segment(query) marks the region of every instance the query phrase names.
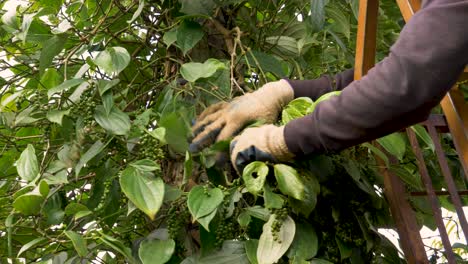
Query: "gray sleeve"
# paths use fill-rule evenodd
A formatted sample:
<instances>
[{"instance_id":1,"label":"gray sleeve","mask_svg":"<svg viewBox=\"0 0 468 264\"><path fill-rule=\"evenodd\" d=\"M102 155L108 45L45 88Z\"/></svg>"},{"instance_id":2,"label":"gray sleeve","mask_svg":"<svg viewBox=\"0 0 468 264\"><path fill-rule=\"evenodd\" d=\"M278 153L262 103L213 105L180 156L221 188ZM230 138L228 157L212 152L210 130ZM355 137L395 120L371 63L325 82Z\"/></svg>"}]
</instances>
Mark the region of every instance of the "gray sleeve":
<instances>
[{"instance_id":1,"label":"gray sleeve","mask_svg":"<svg viewBox=\"0 0 468 264\"><path fill-rule=\"evenodd\" d=\"M290 151L298 155L304 155L327 152L333 152L383 136L424 120L428 115L433 107L437 105L456 80L468 62L468 0L434 0L427 2L423 9L415 14L402 31L398 40L392 47L389 55L372 69L360 81L354 81L345 88L341 95L320 103L311 115L289 122L285 128L285 139Z\"/></svg>"}]
</instances>

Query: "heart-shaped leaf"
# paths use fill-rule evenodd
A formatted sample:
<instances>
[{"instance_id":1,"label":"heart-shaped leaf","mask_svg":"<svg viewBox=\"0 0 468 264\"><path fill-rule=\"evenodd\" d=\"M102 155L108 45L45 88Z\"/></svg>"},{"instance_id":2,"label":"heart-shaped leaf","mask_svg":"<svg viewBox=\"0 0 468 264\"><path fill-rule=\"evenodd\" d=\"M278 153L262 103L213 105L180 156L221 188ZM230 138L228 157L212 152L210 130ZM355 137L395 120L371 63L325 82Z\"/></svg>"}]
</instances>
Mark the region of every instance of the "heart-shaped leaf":
<instances>
[{"instance_id":1,"label":"heart-shaped leaf","mask_svg":"<svg viewBox=\"0 0 468 264\"><path fill-rule=\"evenodd\" d=\"M224 196L222 191L218 188L208 189L207 187L199 186L195 186L190 192L188 196L188 200L187 201L189 210L193 217L195 221L202 217L206 216L210 214L217 209L218 206L222 203Z\"/></svg>"},{"instance_id":2,"label":"heart-shaped leaf","mask_svg":"<svg viewBox=\"0 0 468 264\"><path fill-rule=\"evenodd\" d=\"M132 201L134 205L145 213L153 220L156 214L159 210L162 204L164 196L164 191L165 189L163 180L159 178L153 178L143 174L133 167L129 167L123 171L120 177L120 183L122 190L127 197Z\"/></svg>"},{"instance_id":3,"label":"heart-shaped leaf","mask_svg":"<svg viewBox=\"0 0 468 264\"><path fill-rule=\"evenodd\" d=\"M106 73L110 75L114 74L118 74L127 67L130 62L130 55L126 49L122 47L112 47L100 52L96 58L93 61L96 65L103 69Z\"/></svg>"},{"instance_id":4,"label":"heart-shaped leaf","mask_svg":"<svg viewBox=\"0 0 468 264\"><path fill-rule=\"evenodd\" d=\"M295 199L300 200L304 199L304 190L305 188L297 172L294 168L283 164L275 164L274 167L275 176L278 184L278 186L282 193L290 196Z\"/></svg>"},{"instance_id":5,"label":"heart-shaped leaf","mask_svg":"<svg viewBox=\"0 0 468 264\"><path fill-rule=\"evenodd\" d=\"M170 260L174 252L175 248L175 241L171 239L167 240L146 240L141 243L139 250L139 257L143 264L161 264L165 263Z\"/></svg>"},{"instance_id":6,"label":"heart-shaped leaf","mask_svg":"<svg viewBox=\"0 0 468 264\"><path fill-rule=\"evenodd\" d=\"M94 117L98 124L106 130L115 135L126 135L130 131L131 123L128 115L116 107L112 107L108 115L105 107L100 105L96 107Z\"/></svg>"},{"instance_id":7,"label":"heart-shaped leaf","mask_svg":"<svg viewBox=\"0 0 468 264\"><path fill-rule=\"evenodd\" d=\"M17 161L17 170L19 175L22 179L27 181L29 182L35 179L39 173L39 168L37 158L35 152L34 146L30 144L28 144L26 149L21 153L20 157Z\"/></svg>"},{"instance_id":8,"label":"heart-shaped leaf","mask_svg":"<svg viewBox=\"0 0 468 264\"><path fill-rule=\"evenodd\" d=\"M254 195L258 195L262 190L269 170L267 165L263 162L258 161L254 161L249 164L244 168L243 172L242 177L245 183L247 190Z\"/></svg>"}]
</instances>

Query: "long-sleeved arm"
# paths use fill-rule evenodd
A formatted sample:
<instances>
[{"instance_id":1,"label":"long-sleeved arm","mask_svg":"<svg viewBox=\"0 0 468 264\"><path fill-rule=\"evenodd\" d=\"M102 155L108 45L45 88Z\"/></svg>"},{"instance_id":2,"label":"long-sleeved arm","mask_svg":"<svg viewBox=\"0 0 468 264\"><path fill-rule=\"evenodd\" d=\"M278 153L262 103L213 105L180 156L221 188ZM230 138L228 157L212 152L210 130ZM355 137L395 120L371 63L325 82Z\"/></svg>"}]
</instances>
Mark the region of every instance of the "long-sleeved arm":
<instances>
[{"instance_id":1,"label":"long-sleeved arm","mask_svg":"<svg viewBox=\"0 0 468 264\"><path fill-rule=\"evenodd\" d=\"M412 18L402 31L398 40L392 47L389 55L372 69L360 81L354 81L345 88L341 95L320 103L311 115L289 122L285 128L285 141L290 151L297 155L305 155L339 150L383 136L424 120L432 108L437 105L456 80L468 62L468 0L434 0L427 1L425 6Z\"/></svg>"},{"instance_id":2,"label":"long-sleeved arm","mask_svg":"<svg viewBox=\"0 0 468 264\"><path fill-rule=\"evenodd\" d=\"M332 91L342 90L353 81L354 75L354 70L350 69L338 74L333 77L329 75L324 75L319 78L311 80L287 80L293 89L294 93L294 98L303 97L308 97L314 100L318 99L322 95Z\"/></svg>"}]
</instances>

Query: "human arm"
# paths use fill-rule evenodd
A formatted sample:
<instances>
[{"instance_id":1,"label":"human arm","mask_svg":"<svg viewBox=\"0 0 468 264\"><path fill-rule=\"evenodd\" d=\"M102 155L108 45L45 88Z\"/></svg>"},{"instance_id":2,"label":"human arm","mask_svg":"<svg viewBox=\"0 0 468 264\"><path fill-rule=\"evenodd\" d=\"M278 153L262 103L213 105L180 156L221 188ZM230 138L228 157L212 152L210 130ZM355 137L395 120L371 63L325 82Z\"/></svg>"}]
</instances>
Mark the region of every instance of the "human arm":
<instances>
[{"instance_id":1,"label":"human arm","mask_svg":"<svg viewBox=\"0 0 468 264\"><path fill-rule=\"evenodd\" d=\"M290 151L296 155L305 155L339 150L386 135L418 122L423 121L454 83L468 61L468 1L435 0L429 3L414 16L404 28L397 42L392 47L389 56L379 63L360 80L352 82L341 94L319 104L311 115L292 121L285 126L284 133L286 143Z\"/></svg>"},{"instance_id":2,"label":"human arm","mask_svg":"<svg viewBox=\"0 0 468 264\"><path fill-rule=\"evenodd\" d=\"M275 140L282 138L276 144L283 142L292 156L301 156L336 151L383 136L424 120L433 107L437 105L456 80L468 62L468 1L435 0L425 5L409 22L404 28L397 42L392 46L389 56L379 63L360 80L350 83L342 93L318 104L313 113L305 117L294 120L277 130L269 129L268 138ZM245 159L245 153L256 153L251 150L257 148L256 143L247 148L240 148L235 145L244 146L248 138L242 133L234 143L231 159L233 166L244 165L255 159L255 155L250 155L251 159ZM280 161L285 155L276 155L279 148L268 147L274 143L258 145L262 158L269 154L272 161ZM250 135L256 131L249 131ZM262 132L260 127L257 132Z\"/></svg>"}]
</instances>

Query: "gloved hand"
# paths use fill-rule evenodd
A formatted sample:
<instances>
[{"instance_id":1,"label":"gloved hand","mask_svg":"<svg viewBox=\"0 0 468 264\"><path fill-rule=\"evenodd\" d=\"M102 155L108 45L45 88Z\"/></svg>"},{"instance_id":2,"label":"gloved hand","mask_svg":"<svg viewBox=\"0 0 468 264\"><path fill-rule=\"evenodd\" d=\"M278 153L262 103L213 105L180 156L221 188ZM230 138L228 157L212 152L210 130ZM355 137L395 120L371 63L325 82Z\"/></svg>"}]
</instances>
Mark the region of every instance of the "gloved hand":
<instances>
[{"instance_id":1,"label":"gloved hand","mask_svg":"<svg viewBox=\"0 0 468 264\"><path fill-rule=\"evenodd\" d=\"M237 134L248 124L258 120L261 120L267 123L273 123L277 119L282 108L290 102L294 97L294 93L292 88L286 80L275 81L268 83L256 91L236 98L230 103L222 102L208 107L199 117L192 129L194 138L189 148L191 152L196 152L218 141L226 140Z\"/></svg>"},{"instance_id":2,"label":"gloved hand","mask_svg":"<svg viewBox=\"0 0 468 264\"><path fill-rule=\"evenodd\" d=\"M245 130L231 141L231 160L232 164L239 174L242 174L243 170L250 162L257 161L264 161L279 162L291 160L294 156L289 150L284 139L284 126L266 125L253 128L249 128Z\"/></svg>"}]
</instances>

